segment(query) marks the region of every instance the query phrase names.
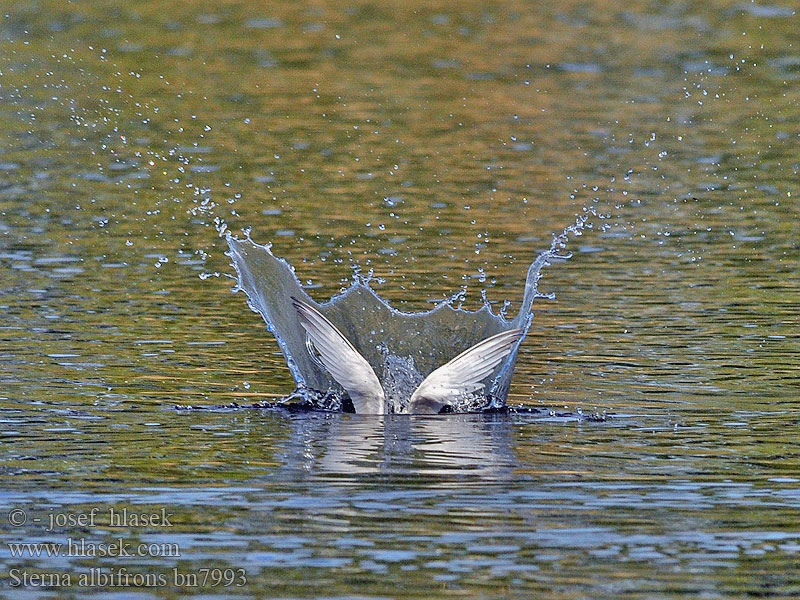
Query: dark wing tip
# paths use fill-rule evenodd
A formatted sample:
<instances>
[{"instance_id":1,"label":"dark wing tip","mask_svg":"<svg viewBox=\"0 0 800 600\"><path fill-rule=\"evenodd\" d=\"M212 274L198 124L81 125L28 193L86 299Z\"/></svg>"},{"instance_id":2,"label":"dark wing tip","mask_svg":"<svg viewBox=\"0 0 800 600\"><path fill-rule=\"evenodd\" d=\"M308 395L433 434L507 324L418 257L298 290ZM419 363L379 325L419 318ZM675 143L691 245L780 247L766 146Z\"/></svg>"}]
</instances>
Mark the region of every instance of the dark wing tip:
<instances>
[{"instance_id":1,"label":"dark wing tip","mask_svg":"<svg viewBox=\"0 0 800 600\"><path fill-rule=\"evenodd\" d=\"M316 310L312 306L301 300L293 296L290 296L293 308L294 308L301 324L303 324L311 319Z\"/></svg>"},{"instance_id":2,"label":"dark wing tip","mask_svg":"<svg viewBox=\"0 0 800 600\"><path fill-rule=\"evenodd\" d=\"M294 296L290 296L293 307L300 312L307 310L312 307L307 303L301 300Z\"/></svg>"}]
</instances>

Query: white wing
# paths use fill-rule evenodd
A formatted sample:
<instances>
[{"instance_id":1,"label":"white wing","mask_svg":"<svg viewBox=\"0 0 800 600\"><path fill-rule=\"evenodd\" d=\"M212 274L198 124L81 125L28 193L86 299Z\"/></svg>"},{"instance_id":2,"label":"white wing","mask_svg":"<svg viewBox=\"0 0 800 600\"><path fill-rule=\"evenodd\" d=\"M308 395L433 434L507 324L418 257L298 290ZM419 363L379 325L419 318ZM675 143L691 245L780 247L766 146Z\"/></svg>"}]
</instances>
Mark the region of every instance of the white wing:
<instances>
[{"instance_id":1,"label":"white wing","mask_svg":"<svg viewBox=\"0 0 800 600\"><path fill-rule=\"evenodd\" d=\"M348 392L357 414L383 414L385 410L385 399L383 390L379 381L370 365L332 323L314 307L292 296L292 303L298 313L300 323L305 330L319 354L322 363L329 373Z\"/></svg>"},{"instance_id":2,"label":"white wing","mask_svg":"<svg viewBox=\"0 0 800 600\"><path fill-rule=\"evenodd\" d=\"M489 376L503 359L510 354L515 345L525 333L520 329L513 329L492 336L476 344L430 374L419 386L410 399L409 413L438 413L442 407L462 395L474 392L484 387L482 380Z\"/></svg>"}]
</instances>

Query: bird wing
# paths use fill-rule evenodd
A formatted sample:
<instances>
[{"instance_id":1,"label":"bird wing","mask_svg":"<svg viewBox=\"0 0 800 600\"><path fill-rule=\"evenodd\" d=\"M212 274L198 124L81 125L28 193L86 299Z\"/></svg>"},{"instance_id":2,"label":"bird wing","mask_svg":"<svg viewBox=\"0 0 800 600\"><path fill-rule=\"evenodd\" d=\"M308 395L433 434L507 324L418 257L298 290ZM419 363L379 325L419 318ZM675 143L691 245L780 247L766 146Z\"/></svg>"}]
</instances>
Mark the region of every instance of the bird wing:
<instances>
[{"instance_id":1,"label":"bird wing","mask_svg":"<svg viewBox=\"0 0 800 600\"><path fill-rule=\"evenodd\" d=\"M492 336L471 347L444 365L433 371L419 386L410 399L409 413L438 413L443 406L462 395L474 392L484 387L482 380L489 376L503 359L510 354L516 344L522 337L524 333L522 329L512 329Z\"/></svg>"},{"instance_id":2,"label":"bird wing","mask_svg":"<svg viewBox=\"0 0 800 600\"><path fill-rule=\"evenodd\" d=\"M345 390L352 400L356 413L371 414L383 414L385 410L385 397L380 383L372 368L366 360L331 322L314 307L292 296L292 302L298 314L300 323L305 330L319 354L320 360L329 373Z\"/></svg>"}]
</instances>

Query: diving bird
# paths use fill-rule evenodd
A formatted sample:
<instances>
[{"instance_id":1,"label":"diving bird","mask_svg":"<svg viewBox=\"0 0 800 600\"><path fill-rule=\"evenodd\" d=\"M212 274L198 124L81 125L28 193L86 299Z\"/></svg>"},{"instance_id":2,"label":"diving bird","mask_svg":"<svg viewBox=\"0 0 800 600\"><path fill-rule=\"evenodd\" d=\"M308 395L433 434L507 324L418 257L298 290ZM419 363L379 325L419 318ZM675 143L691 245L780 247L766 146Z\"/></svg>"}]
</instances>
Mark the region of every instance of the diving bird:
<instances>
[{"instance_id":1,"label":"diving bird","mask_svg":"<svg viewBox=\"0 0 800 600\"><path fill-rule=\"evenodd\" d=\"M292 296L292 303L298 313L299 321L319 355L320 362L330 374L347 392L357 413L364 414L384 414L386 410L385 393L372 367L343 334L316 308ZM463 395L476 392L485 387L482 382L513 349L524 333L522 329L512 329L492 336L474 345L428 375L411 395L408 408L408 413L437 414L443 407Z\"/></svg>"}]
</instances>

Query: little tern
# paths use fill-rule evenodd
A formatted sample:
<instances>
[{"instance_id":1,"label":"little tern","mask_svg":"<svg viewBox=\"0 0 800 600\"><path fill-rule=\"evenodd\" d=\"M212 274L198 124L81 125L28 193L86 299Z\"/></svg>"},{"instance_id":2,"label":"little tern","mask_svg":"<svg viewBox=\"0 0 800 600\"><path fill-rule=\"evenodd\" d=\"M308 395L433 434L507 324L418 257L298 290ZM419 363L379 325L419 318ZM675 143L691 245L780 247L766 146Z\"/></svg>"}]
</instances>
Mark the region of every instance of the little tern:
<instances>
[{"instance_id":1,"label":"little tern","mask_svg":"<svg viewBox=\"0 0 800 600\"><path fill-rule=\"evenodd\" d=\"M342 333L315 307L292 296L292 303L297 311L300 322L317 352L321 363L334 379L348 393L357 414L385 414L387 408L385 394L378 378L368 362ZM437 414L446 405L464 395L474 393L486 387L483 381L512 351L524 334L523 329L512 329L489 337L471 347L429 374L416 389L410 399L407 412L414 414Z\"/></svg>"}]
</instances>

